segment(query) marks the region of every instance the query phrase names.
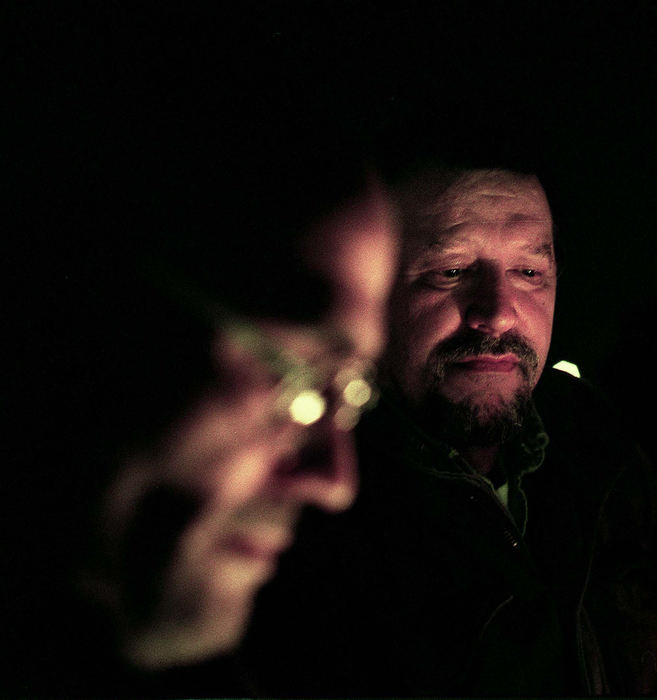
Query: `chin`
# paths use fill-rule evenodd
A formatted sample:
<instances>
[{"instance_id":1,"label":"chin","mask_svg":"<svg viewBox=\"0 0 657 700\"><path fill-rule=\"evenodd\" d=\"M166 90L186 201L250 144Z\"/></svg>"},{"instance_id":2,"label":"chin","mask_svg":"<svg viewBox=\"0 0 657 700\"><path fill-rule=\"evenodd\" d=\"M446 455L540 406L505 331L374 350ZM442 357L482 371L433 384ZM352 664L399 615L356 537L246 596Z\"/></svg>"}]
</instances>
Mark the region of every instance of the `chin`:
<instances>
[{"instance_id":1,"label":"chin","mask_svg":"<svg viewBox=\"0 0 657 700\"><path fill-rule=\"evenodd\" d=\"M137 667L149 670L160 670L191 665L232 652L238 647L244 637L253 608L253 596L239 598L232 597L226 600L215 599L211 604L196 612L194 616L183 619L169 619L133 635L127 640L126 655L130 662Z\"/></svg>"},{"instance_id":2,"label":"chin","mask_svg":"<svg viewBox=\"0 0 657 700\"><path fill-rule=\"evenodd\" d=\"M469 398L462 402L472 415L474 420L479 423L484 424L491 422L495 422L514 413L515 407L515 396L505 397L499 395L493 396L489 395L484 397Z\"/></svg>"},{"instance_id":3,"label":"chin","mask_svg":"<svg viewBox=\"0 0 657 700\"><path fill-rule=\"evenodd\" d=\"M253 609L254 599L250 596L249 598L238 602L237 601L227 602L222 610L217 614L216 619L207 632L208 647L206 657L233 652L240 645L246 633Z\"/></svg>"},{"instance_id":4,"label":"chin","mask_svg":"<svg viewBox=\"0 0 657 700\"><path fill-rule=\"evenodd\" d=\"M501 444L518 433L528 412L531 399L531 391L520 391L508 399L501 395L482 397L468 397L459 401L454 401L434 392L426 398L422 410L423 418L427 428L438 438L458 447L469 446L488 447Z\"/></svg>"}]
</instances>

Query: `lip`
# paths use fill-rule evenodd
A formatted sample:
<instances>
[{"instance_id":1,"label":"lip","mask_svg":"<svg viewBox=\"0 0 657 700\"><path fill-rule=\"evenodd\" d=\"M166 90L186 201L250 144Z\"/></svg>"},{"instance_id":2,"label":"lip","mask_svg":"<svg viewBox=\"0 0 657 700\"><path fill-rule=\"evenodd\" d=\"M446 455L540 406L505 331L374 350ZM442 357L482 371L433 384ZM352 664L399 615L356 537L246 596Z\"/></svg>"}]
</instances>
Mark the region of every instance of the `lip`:
<instances>
[{"instance_id":1,"label":"lip","mask_svg":"<svg viewBox=\"0 0 657 700\"><path fill-rule=\"evenodd\" d=\"M287 534L279 533L275 535L268 533L262 534L237 534L228 539L224 546L233 553L246 558L261 561L275 561L286 550L292 545L292 536Z\"/></svg>"},{"instance_id":2,"label":"lip","mask_svg":"<svg viewBox=\"0 0 657 700\"><path fill-rule=\"evenodd\" d=\"M502 373L510 373L518 366L519 362L518 358L513 355L493 356L481 355L483 356L474 356L455 363L452 365L462 371L471 372Z\"/></svg>"}]
</instances>

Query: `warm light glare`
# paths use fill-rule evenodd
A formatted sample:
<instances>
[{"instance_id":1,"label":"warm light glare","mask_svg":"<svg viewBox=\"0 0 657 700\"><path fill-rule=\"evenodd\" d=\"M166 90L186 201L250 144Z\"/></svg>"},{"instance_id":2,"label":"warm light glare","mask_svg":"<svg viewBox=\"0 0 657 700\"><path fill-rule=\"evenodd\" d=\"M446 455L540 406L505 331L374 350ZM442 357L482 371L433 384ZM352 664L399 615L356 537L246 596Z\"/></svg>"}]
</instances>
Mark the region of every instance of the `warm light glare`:
<instances>
[{"instance_id":1,"label":"warm light glare","mask_svg":"<svg viewBox=\"0 0 657 700\"><path fill-rule=\"evenodd\" d=\"M567 373L577 378L581 378L581 374L577 365L568 361L562 360L553 365L553 368Z\"/></svg>"},{"instance_id":2,"label":"warm light glare","mask_svg":"<svg viewBox=\"0 0 657 700\"><path fill-rule=\"evenodd\" d=\"M299 392L290 405L289 412L294 422L307 426L317 422L324 414L326 410L326 401L316 390L306 390Z\"/></svg>"},{"instance_id":3,"label":"warm light glare","mask_svg":"<svg viewBox=\"0 0 657 700\"><path fill-rule=\"evenodd\" d=\"M363 379L359 378L350 381L344 389L343 394L345 401L350 405L356 407L364 406L371 398L372 394L372 390L368 382Z\"/></svg>"}]
</instances>

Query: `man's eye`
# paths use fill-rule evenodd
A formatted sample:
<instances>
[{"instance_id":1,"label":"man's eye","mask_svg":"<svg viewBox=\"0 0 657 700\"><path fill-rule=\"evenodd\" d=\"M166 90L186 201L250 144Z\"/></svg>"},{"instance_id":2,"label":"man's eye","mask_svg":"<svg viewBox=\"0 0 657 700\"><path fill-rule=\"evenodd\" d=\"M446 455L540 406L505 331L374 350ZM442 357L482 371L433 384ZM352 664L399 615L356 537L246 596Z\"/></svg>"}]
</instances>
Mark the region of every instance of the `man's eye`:
<instances>
[{"instance_id":1,"label":"man's eye","mask_svg":"<svg viewBox=\"0 0 657 700\"><path fill-rule=\"evenodd\" d=\"M440 270L434 270L421 276L418 281L424 287L435 289L439 289L448 288L452 286L462 278L465 270L462 268L449 268Z\"/></svg>"},{"instance_id":2,"label":"man's eye","mask_svg":"<svg viewBox=\"0 0 657 700\"><path fill-rule=\"evenodd\" d=\"M522 268L515 271L523 280L534 285L540 284L544 275L538 270L534 268Z\"/></svg>"}]
</instances>

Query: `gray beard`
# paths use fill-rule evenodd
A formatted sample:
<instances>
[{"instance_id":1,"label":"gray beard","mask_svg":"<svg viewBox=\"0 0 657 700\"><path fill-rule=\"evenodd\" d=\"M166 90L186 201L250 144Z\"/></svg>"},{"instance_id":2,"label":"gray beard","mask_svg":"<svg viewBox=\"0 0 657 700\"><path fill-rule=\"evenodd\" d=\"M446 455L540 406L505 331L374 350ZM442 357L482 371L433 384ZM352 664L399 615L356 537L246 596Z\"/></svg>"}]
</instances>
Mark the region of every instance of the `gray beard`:
<instances>
[{"instance_id":1,"label":"gray beard","mask_svg":"<svg viewBox=\"0 0 657 700\"><path fill-rule=\"evenodd\" d=\"M525 384L510 401L496 404L493 408L488 405L474 404L468 401L454 402L444 398L435 391L426 396L420 409L421 420L424 428L432 435L440 440L458 448L471 447L489 447L505 443L519 433L530 410L531 402L531 389Z\"/></svg>"},{"instance_id":2,"label":"gray beard","mask_svg":"<svg viewBox=\"0 0 657 700\"><path fill-rule=\"evenodd\" d=\"M532 389L538 374L539 358L528 342L516 333L510 331L497 339L477 332L466 332L444 341L434 349L427 366L425 385L428 389L420 404L420 416L426 430L436 437L456 447L489 447L504 443L519 432L531 407ZM472 400L452 401L445 398L440 394L440 387L451 364L465 358L488 353L498 355L513 353L518 359L523 381L513 397L506 402L499 399L486 403L480 403Z\"/></svg>"}]
</instances>

